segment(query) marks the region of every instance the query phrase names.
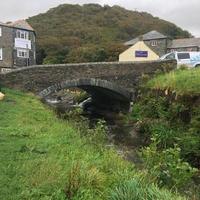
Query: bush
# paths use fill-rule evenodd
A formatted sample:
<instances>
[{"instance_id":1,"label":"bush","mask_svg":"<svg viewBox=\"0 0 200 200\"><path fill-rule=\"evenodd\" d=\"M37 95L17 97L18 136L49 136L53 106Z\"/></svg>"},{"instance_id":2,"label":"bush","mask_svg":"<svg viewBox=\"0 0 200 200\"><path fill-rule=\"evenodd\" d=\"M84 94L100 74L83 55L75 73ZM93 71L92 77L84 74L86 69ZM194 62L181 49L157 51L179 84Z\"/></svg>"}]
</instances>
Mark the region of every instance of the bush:
<instances>
[{"instance_id":1,"label":"bush","mask_svg":"<svg viewBox=\"0 0 200 200\"><path fill-rule=\"evenodd\" d=\"M188 70L188 65L184 64L181 64L179 67L180 70Z\"/></svg>"},{"instance_id":2,"label":"bush","mask_svg":"<svg viewBox=\"0 0 200 200\"><path fill-rule=\"evenodd\" d=\"M159 94L154 91L149 91L144 94L143 93L138 102L134 104L132 112L132 119L137 122L139 132L143 135L143 137L148 142L145 144L150 144L149 140L152 137L156 138L158 147L160 149L168 148L173 147L174 144L178 144L181 149L181 155L185 160L190 162L193 166L198 167L200 166L200 141L199 137L200 129L200 108L193 103L192 99L188 100L184 98L182 99L176 100L167 96L159 96Z\"/></svg>"},{"instance_id":3,"label":"bush","mask_svg":"<svg viewBox=\"0 0 200 200\"><path fill-rule=\"evenodd\" d=\"M163 64L162 65L162 69L164 73L170 72L171 71L177 68L177 65L172 66L171 64L165 64L167 63Z\"/></svg>"},{"instance_id":4,"label":"bush","mask_svg":"<svg viewBox=\"0 0 200 200\"><path fill-rule=\"evenodd\" d=\"M145 148L141 151L141 155L144 162L145 167L148 171L149 173L152 177L156 177L159 184L159 185L164 186L164 185L170 188L175 187L180 189L183 186L191 181L191 179L197 171L197 169L193 168L188 164L190 163L184 162L181 158L180 153L181 149L177 147L161 150L159 151L157 148L157 142L154 137L153 139L152 137L153 142L150 146Z\"/></svg>"}]
</instances>

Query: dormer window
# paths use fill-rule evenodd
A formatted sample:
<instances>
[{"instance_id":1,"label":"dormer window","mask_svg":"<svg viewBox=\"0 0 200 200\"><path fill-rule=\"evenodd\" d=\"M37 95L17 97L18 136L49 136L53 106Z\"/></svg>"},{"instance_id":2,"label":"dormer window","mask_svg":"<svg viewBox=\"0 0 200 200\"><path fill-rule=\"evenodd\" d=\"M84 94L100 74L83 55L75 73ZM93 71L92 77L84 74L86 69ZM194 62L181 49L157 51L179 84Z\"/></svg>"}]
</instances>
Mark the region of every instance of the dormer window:
<instances>
[{"instance_id":1,"label":"dormer window","mask_svg":"<svg viewBox=\"0 0 200 200\"><path fill-rule=\"evenodd\" d=\"M152 41L151 42L151 46L157 46L158 44L159 43L155 40L154 40Z\"/></svg>"},{"instance_id":2,"label":"dormer window","mask_svg":"<svg viewBox=\"0 0 200 200\"><path fill-rule=\"evenodd\" d=\"M21 30L17 30L16 34L16 38L27 39L28 41L29 37L29 32Z\"/></svg>"}]
</instances>

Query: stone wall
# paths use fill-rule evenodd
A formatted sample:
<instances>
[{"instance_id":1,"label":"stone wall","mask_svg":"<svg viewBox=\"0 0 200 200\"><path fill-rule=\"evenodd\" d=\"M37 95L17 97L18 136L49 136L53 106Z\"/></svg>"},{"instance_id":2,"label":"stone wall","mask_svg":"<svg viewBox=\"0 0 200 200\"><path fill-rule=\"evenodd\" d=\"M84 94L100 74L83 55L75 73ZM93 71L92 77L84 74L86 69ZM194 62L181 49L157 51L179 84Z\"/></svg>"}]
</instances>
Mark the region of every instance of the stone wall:
<instances>
[{"instance_id":1,"label":"stone wall","mask_svg":"<svg viewBox=\"0 0 200 200\"><path fill-rule=\"evenodd\" d=\"M3 52L3 60L0 60L0 68L3 67L9 67L9 68L13 66L13 45L14 41L13 36L13 29L5 26L1 26L2 28L2 36L0 38L0 48L2 48Z\"/></svg>"},{"instance_id":2,"label":"stone wall","mask_svg":"<svg viewBox=\"0 0 200 200\"><path fill-rule=\"evenodd\" d=\"M144 41L146 45L152 49L157 55L161 56L167 53L167 45L168 39L157 39L153 40L148 40ZM152 41L156 41L157 43L157 45L156 46L152 46Z\"/></svg>"},{"instance_id":3,"label":"stone wall","mask_svg":"<svg viewBox=\"0 0 200 200\"><path fill-rule=\"evenodd\" d=\"M172 68L176 68L176 61L155 61L153 62L120 62L98 63L69 64L51 65L41 65L28 67L24 67L19 69L14 70L10 72L0 74L0 84L1 86L13 88L33 92L37 94L44 89L50 86L61 82L66 80L70 80L87 78L93 78L110 81L123 88L133 92L137 86L141 78L142 74L152 75L158 70L163 70L164 66Z\"/></svg>"},{"instance_id":4,"label":"stone wall","mask_svg":"<svg viewBox=\"0 0 200 200\"><path fill-rule=\"evenodd\" d=\"M2 48L3 52L3 60L0 60L0 70L1 72L1 68L15 68L30 65L34 65L36 64L35 51L36 47L35 42L35 36L34 32L30 31L28 31L29 33L29 38L31 41L32 46L30 51L29 52L29 59L17 57L17 50L14 46L16 35L17 28L9 27L5 26L1 26L2 30L2 35L0 38L0 48Z\"/></svg>"}]
</instances>

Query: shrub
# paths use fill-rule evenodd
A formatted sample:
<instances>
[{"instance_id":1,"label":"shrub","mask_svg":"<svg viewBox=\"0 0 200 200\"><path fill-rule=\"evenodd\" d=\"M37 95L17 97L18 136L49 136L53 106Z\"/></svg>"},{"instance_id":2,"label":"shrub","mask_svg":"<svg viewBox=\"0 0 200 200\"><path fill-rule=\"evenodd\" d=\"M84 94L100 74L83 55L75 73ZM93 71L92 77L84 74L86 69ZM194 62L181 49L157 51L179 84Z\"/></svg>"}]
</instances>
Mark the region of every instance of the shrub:
<instances>
[{"instance_id":1,"label":"shrub","mask_svg":"<svg viewBox=\"0 0 200 200\"><path fill-rule=\"evenodd\" d=\"M163 64L162 63L162 68L164 73L170 72L171 71L177 68L177 66L176 65L172 66L171 64L165 64L167 63Z\"/></svg>"},{"instance_id":2,"label":"shrub","mask_svg":"<svg viewBox=\"0 0 200 200\"><path fill-rule=\"evenodd\" d=\"M180 70L188 70L188 65L184 64L181 64L179 67Z\"/></svg>"},{"instance_id":3,"label":"shrub","mask_svg":"<svg viewBox=\"0 0 200 200\"><path fill-rule=\"evenodd\" d=\"M145 167L148 171L149 173L152 177L156 177L159 184L159 185L164 186L164 185L170 188L174 187L179 188L190 182L192 177L197 171L197 169L193 168L189 165L189 163L183 161L180 156L180 148L176 147L162 150L159 151L157 148L157 142L155 138L152 138L153 142L150 146L145 148L141 151L141 155L144 162Z\"/></svg>"}]
</instances>

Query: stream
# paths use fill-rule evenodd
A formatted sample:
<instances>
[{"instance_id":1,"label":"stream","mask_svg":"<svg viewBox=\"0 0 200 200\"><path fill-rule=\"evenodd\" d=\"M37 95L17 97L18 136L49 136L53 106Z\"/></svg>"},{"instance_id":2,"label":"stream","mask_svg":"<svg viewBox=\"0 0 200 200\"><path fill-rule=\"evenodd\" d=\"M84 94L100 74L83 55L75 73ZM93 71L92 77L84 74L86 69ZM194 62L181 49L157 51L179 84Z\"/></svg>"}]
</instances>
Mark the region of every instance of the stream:
<instances>
[{"instance_id":1,"label":"stream","mask_svg":"<svg viewBox=\"0 0 200 200\"><path fill-rule=\"evenodd\" d=\"M64 99L57 98L59 99L46 99L45 102L47 104L54 109L55 109L58 114L58 116L65 113L70 111L76 108L80 108L84 111L80 115L89 119L90 128L94 127L98 120L103 120L106 122L107 130L107 137L108 145L114 147L117 151L117 153L125 159L135 164L139 164L141 162L138 156L137 151L142 145L143 147L144 142L138 132L136 124L129 120L125 120L125 116L120 113L115 113L108 110L103 110L99 109L92 104L91 97L85 100L78 104L73 102L73 97L68 97Z\"/></svg>"}]
</instances>

